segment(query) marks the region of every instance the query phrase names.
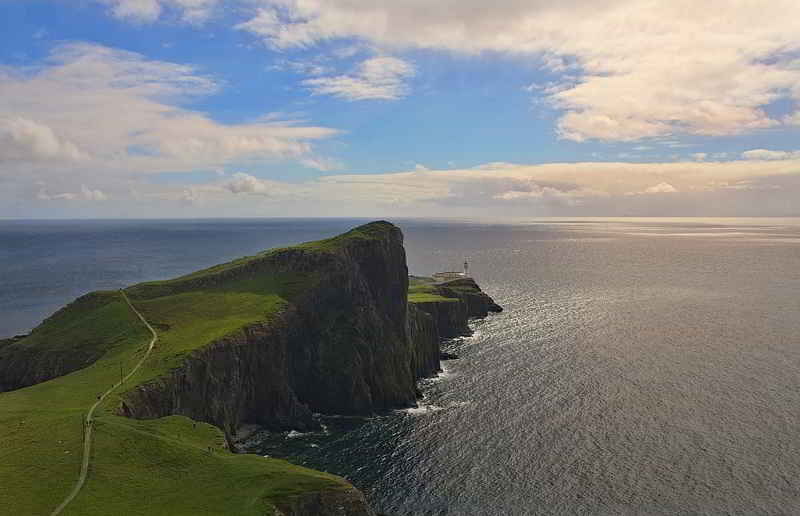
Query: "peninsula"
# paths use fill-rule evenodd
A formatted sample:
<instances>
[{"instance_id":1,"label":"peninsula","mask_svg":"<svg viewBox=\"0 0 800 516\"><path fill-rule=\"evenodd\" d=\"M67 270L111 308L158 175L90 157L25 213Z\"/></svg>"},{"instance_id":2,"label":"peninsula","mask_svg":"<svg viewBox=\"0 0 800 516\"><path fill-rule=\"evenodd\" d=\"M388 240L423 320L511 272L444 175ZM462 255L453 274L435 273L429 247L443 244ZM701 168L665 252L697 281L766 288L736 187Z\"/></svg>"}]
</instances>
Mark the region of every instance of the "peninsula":
<instances>
[{"instance_id":1,"label":"peninsula","mask_svg":"<svg viewBox=\"0 0 800 516\"><path fill-rule=\"evenodd\" d=\"M0 340L0 429L3 435L0 505L13 514L126 515L374 515L360 492L341 477L250 454L237 453L230 443L238 428L249 423L275 430L316 428L314 413L361 415L414 405L418 395L417 380L440 371L441 339L469 334L468 320L502 310L469 276L442 282L408 275L401 231L389 222L372 222L333 238L260 253L171 280L142 283L119 291L92 292L56 312L28 335Z\"/></svg>"}]
</instances>

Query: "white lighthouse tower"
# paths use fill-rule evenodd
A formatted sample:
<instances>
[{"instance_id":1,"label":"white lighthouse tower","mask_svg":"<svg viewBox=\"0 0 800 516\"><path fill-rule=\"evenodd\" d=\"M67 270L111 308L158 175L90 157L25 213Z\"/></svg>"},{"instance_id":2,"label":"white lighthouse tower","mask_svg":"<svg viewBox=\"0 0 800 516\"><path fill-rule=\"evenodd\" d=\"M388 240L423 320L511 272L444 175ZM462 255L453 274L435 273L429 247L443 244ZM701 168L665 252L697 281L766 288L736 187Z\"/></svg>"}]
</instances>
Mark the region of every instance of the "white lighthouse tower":
<instances>
[{"instance_id":1,"label":"white lighthouse tower","mask_svg":"<svg viewBox=\"0 0 800 516\"><path fill-rule=\"evenodd\" d=\"M463 277L467 278L468 276L469 278L469 265L467 260L466 257L463 266Z\"/></svg>"}]
</instances>

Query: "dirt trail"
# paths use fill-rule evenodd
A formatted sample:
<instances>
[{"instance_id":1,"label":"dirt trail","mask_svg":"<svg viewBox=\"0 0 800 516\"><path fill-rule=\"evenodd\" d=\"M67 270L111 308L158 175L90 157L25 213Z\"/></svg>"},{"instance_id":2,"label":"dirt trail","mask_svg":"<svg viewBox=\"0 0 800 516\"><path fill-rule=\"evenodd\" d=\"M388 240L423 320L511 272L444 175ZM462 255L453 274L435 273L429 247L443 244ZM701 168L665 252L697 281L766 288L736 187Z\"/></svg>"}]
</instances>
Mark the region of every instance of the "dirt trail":
<instances>
[{"instance_id":1,"label":"dirt trail","mask_svg":"<svg viewBox=\"0 0 800 516\"><path fill-rule=\"evenodd\" d=\"M85 429L82 465L79 477L74 487L70 493L58 507L52 512L50 516L58 516L78 494L83 486L87 478L91 453L91 447L94 417L94 413L98 406L104 401L107 396L120 386L139 370L142 365L149 356L158 338L157 334L153 328L136 308L132 304L124 291L119 290L128 305L152 334L152 338L145 354L129 372L119 381L102 394L90 408L87 413L84 421Z\"/></svg>"}]
</instances>

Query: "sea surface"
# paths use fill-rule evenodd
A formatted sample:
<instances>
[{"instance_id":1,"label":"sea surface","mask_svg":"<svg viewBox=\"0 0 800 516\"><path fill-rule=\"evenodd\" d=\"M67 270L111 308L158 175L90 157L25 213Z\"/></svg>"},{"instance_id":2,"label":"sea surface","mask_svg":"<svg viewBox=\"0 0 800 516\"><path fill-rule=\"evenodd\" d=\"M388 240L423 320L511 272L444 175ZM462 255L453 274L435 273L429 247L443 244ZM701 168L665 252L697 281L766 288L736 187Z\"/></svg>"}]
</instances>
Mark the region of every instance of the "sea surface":
<instances>
[{"instance_id":1,"label":"sea surface","mask_svg":"<svg viewBox=\"0 0 800 516\"><path fill-rule=\"evenodd\" d=\"M392 515L677 514L800 514L800 219L536 219L511 223L402 220L410 271L419 275L457 267L467 257L475 279L506 311L474 323L475 336L445 343L460 359L445 362L445 373L422 382L424 397L417 408L362 418L323 418L327 431L315 433L256 434L249 442L252 450L343 475L364 491L375 509ZM171 277L266 248L333 235L363 220L259 220L0 222L0 335L21 334L73 297L90 290L119 288L139 281Z\"/></svg>"}]
</instances>

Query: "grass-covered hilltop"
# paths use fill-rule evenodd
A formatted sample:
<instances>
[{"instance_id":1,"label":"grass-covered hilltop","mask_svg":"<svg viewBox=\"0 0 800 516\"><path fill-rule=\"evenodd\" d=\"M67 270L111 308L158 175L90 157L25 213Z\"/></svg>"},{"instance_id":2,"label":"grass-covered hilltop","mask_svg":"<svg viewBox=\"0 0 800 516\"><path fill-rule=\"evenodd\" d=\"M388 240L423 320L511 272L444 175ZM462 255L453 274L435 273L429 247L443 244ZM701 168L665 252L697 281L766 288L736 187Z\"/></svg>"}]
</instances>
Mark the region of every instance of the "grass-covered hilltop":
<instances>
[{"instance_id":1,"label":"grass-covered hilltop","mask_svg":"<svg viewBox=\"0 0 800 516\"><path fill-rule=\"evenodd\" d=\"M98 402L90 427L88 472L85 483L60 514L69 515L373 515L360 492L339 477L276 460L232 451L231 438L242 424L256 424L276 430L315 428L313 413L365 414L413 404L418 394L416 380L439 371L440 339L468 333L467 319L501 309L469 278L438 284L427 278L413 278L410 287L400 229L387 222L373 222L333 238L265 252L167 281L147 282L118 291L88 293L60 310L27 335L0 341L0 506L4 515L50 515L71 493L81 472L89 407Z\"/></svg>"}]
</instances>

